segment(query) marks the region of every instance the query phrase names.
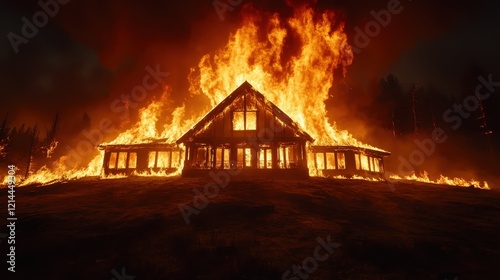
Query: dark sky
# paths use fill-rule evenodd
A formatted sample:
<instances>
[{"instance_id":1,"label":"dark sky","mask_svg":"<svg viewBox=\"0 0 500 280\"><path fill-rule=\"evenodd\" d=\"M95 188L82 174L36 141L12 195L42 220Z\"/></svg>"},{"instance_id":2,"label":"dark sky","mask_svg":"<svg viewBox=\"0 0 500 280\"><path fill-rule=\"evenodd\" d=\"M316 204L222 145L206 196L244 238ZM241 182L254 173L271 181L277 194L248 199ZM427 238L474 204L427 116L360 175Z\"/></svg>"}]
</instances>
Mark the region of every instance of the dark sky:
<instances>
[{"instance_id":1,"label":"dark sky","mask_svg":"<svg viewBox=\"0 0 500 280\"><path fill-rule=\"evenodd\" d=\"M287 14L291 10L284 1L245 1L232 12L225 14L225 21L220 20L211 1L167 1L71 0L60 8L56 15L26 44L21 44L16 55L7 36L11 32L21 35L22 17L30 19L40 8L36 1L2 0L0 4L0 32L3 36L0 45L0 88L2 100L0 104L0 119L7 113L13 122L48 123L57 111L67 118L72 118L87 111L93 114L109 114L109 103L141 82L146 66L160 65L161 69L170 73L167 82L173 86L172 100L182 102L187 95L189 68L196 66L201 56L225 45L230 32L237 28L242 7L251 2L259 9ZM423 85L432 84L451 95L461 90L461 79L471 71L499 74L500 62L499 9L494 1L443 1L401 0L402 12L392 16L391 21L355 58L347 74L347 82L363 85L392 73L405 83L416 82ZM346 22L346 31L353 45L356 26L363 29L373 18L369 11L386 9L389 0L365 1L318 1L316 9L334 9Z\"/></svg>"}]
</instances>

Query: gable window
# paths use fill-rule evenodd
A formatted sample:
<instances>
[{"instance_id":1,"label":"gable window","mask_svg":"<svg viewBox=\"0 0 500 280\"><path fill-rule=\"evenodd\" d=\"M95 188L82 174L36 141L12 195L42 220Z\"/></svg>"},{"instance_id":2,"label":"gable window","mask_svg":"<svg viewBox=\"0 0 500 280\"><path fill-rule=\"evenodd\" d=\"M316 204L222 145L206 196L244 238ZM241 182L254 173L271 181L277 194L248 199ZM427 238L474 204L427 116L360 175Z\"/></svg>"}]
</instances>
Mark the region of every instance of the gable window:
<instances>
[{"instance_id":1,"label":"gable window","mask_svg":"<svg viewBox=\"0 0 500 280\"><path fill-rule=\"evenodd\" d=\"M252 130L256 130L257 128L257 111L234 111L233 114L233 130L237 131Z\"/></svg>"}]
</instances>

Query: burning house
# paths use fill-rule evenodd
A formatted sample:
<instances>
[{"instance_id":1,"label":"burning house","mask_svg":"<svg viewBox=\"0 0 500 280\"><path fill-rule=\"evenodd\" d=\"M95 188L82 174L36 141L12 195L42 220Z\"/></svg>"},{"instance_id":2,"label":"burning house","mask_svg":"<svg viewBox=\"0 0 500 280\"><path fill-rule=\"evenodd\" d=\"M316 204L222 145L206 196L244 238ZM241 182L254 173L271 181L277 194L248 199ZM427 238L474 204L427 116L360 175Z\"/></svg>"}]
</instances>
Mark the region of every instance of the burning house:
<instances>
[{"instance_id":1,"label":"burning house","mask_svg":"<svg viewBox=\"0 0 500 280\"><path fill-rule=\"evenodd\" d=\"M174 143L168 143L157 140L150 143L121 145L119 144L99 146L104 152L103 170L105 174L118 174L157 173L167 174L177 172L182 165L182 176L187 177L208 176L211 170L239 169L241 176L260 177L307 178L314 168L316 174L322 176L336 176L351 177L356 175L366 177L381 177L384 172L383 158L390 154L384 151L350 146L312 146L314 139L293 120L248 83L244 82Z\"/></svg>"},{"instance_id":2,"label":"burning house","mask_svg":"<svg viewBox=\"0 0 500 280\"><path fill-rule=\"evenodd\" d=\"M278 175L285 177L309 177L307 160L306 143L315 141L308 133L300 129L293 120L256 90L246 81L218 105L190 130L177 140L177 144L182 144L186 147L183 176L199 176L207 173L206 169L229 169L233 168L242 169L243 175L255 176Z\"/></svg>"}]
</instances>

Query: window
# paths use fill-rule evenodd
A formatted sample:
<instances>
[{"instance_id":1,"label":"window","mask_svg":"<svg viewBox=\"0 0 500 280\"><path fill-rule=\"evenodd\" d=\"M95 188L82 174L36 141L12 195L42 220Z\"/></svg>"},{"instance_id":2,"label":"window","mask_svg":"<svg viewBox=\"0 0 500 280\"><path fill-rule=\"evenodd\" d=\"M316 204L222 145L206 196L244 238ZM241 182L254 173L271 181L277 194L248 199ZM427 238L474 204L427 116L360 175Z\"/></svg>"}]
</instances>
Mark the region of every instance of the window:
<instances>
[{"instance_id":1,"label":"window","mask_svg":"<svg viewBox=\"0 0 500 280\"><path fill-rule=\"evenodd\" d=\"M360 170L361 169L361 165L360 154L356 153L355 156L355 158L356 170Z\"/></svg>"},{"instance_id":2,"label":"window","mask_svg":"<svg viewBox=\"0 0 500 280\"><path fill-rule=\"evenodd\" d=\"M151 151L148 155L148 168L177 168L179 167L180 159L180 152L178 151ZM135 162L137 157L135 154L134 156L134 160ZM129 164L129 168L134 168L136 167L131 167ZM131 152L131 156L132 158L132 154Z\"/></svg>"},{"instance_id":3,"label":"window","mask_svg":"<svg viewBox=\"0 0 500 280\"><path fill-rule=\"evenodd\" d=\"M380 163L378 158L374 158L374 171L376 172L380 172Z\"/></svg>"},{"instance_id":4,"label":"window","mask_svg":"<svg viewBox=\"0 0 500 280\"><path fill-rule=\"evenodd\" d=\"M238 148L237 151L237 168L252 167L252 152L251 148Z\"/></svg>"},{"instance_id":5,"label":"window","mask_svg":"<svg viewBox=\"0 0 500 280\"><path fill-rule=\"evenodd\" d=\"M230 167L230 149L225 149L224 152L224 161L223 163L224 169L229 169Z\"/></svg>"},{"instance_id":6,"label":"window","mask_svg":"<svg viewBox=\"0 0 500 280\"><path fill-rule=\"evenodd\" d=\"M315 156L316 163L317 169L321 169L319 170L325 169L324 154L325 153L316 153Z\"/></svg>"},{"instance_id":7,"label":"window","mask_svg":"<svg viewBox=\"0 0 500 280\"><path fill-rule=\"evenodd\" d=\"M293 146L287 146L289 147L285 147L286 163L286 168L295 168L297 164L296 163L296 158L295 151Z\"/></svg>"},{"instance_id":8,"label":"window","mask_svg":"<svg viewBox=\"0 0 500 280\"><path fill-rule=\"evenodd\" d=\"M133 168L134 170L137 166L137 153L135 152L131 152L130 154L129 152L128 168Z\"/></svg>"},{"instance_id":9,"label":"window","mask_svg":"<svg viewBox=\"0 0 500 280\"><path fill-rule=\"evenodd\" d=\"M257 128L257 112L255 111L247 111L246 114L246 130L256 130Z\"/></svg>"},{"instance_id":10,"label":"window","mask_svg":"<svg viewBox=\"0 0 500 280\"><path fill-rule=\"evenodd\" d=\"M216 164L215 168L219 168L220 169L222 165L223 152L223 148L219 147L217 147L216 150Z\"/></svg>"},{"instance_id":11,"label":"window","mask_svg":"<svg viewBox=\"0 0 500 280\"><path fill-rule=\"evenodd\" d=\"M363 154L361 154L361 169L367 171L369 171L369 160L367 155Z\"/></svg>"},{"instance_id":12,"label":"window","mask_svg":"<svg viewBox=\"0 0 500 280\"><path fill-rule=\"evenodd\" d=\"M346 169L345 157L345 153L337 153L337 159L338 169Z\"/></svg>"},{"instance_id":13,"label":"window","mask_svg":"<svg viewBox=\"0 0 500 280\"><path fill-rule=\"evenodd\" d=\"M233 113L233 130L240 131L244 130L245 125L244 122L244 112L240 112L236 111L234 112Z\"/></svg>"},{"instance_id":14,"label":"window","mask_svg":"<svg viewBox=\"0 0 500 280\"><path fill-rule=\"evenodd\" d=\"M159 151L157 154L157 160L156 167L159 168L169 168L170 164L170 152L168 151Z\"/></svg>"},{"instance_id":15,"label":"window","mask_svg":"<svg viewBox=\"0 0 500 280\"><path fill-rule=\"evenodd\" d=\"M118 153L118 161L117 168L120 169L125 169L127 164L127 152L122 152Z\"/></svg>"},{"instance_id":16,"label":"window","mask_svg":"<svg viewBox=\"0 0 500 280\"><path fill-rule=\"evenodd\" d=\"M259 168L264 169L271 169L272 167L272 152L270 148L261 148L259 152Z\"/></svg>"},{"instance_id":17,"label":"window","mask_svg":"<svg viewBox=\"0 0 500 280\"><path fill-rule=\"evenodd\" d=\"M326 169L336 169L335 160L335 154L333 153L326 153Z\"/></svg>"},{"instance_id":18,"label":"window","mask_svg":"<svg viewBox=\"0 0 500 280\"><path fill-rule=\"evenodd\" d=\"M149 152L148 159L148 168L154 168L156 164L156 153L155 151L153 152Z\"/></svg>"},{"instance_id":19,"label":"window","mask_svg":"<svg viewBox=\"0 0 500 280\"><path fill-rule=\"evenodd\" d=\"M234 111L233 114L233 130L237 131L250 130L256 130L257 128L257 112L255 111Z\"/></svg>"},{"instance_id":20,"label":"window","mask_svg":"<svg viewBox=\"0 0 500 280\"><path fill-rule=\"evenodd\" d=\"M116 167L117 153L115 152L111 152L113 153L110 153L109 163L108 165L109 169L115 169Z\"/></svg>"},{"instance_id":21,"label":"window","mask_svg":"<svg viewBox=\"0 0 500 280\"><path fill-rule=\"evenodd\" d=\"M378 158L377 160L379 169L379 172L382 173L384 172L383 166L383 162L382 158Z\"/></svg>"}]
</instances>

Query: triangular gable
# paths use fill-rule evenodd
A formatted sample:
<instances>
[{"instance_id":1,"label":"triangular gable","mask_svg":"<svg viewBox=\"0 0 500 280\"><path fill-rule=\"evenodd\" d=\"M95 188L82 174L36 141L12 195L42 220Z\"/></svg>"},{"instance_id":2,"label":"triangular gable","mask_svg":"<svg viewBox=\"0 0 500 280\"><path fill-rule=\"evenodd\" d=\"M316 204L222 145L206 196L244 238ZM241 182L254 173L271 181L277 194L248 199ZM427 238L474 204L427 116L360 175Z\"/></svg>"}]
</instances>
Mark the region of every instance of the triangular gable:
<instances>
[{"instance_id":1,"label":"triangular gable","mask_svg":"<svg viewBox=\"0 0 500 280\"><path fill-rule=\"evenodd\" d=\"M282 122L293 130L299 136L311 142L315 141L308 133L299 128L299 126L286 114L274 104L266 99L263 94L253 88L251 84L246 81L241 85L215 107L204 117L186 133L175 142L178 143L183 143L188 139L195 136L198 132L202 130L237 99L248 91L255 95L256 99L263 107L274 115Z\"/></svg>"}]
</instances>

